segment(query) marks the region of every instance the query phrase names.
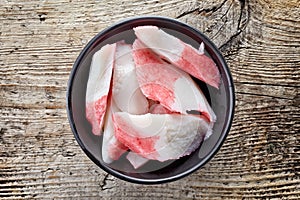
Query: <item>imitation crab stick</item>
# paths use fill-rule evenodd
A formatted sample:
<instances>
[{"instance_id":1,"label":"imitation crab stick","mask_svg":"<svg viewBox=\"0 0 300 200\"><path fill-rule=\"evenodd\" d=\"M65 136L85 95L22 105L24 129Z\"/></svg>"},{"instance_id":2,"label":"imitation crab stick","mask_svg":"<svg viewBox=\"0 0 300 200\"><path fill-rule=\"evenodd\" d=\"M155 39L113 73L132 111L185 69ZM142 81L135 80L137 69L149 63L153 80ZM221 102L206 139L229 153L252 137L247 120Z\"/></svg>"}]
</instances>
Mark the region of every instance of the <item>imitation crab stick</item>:
<instances>
[{"instance_id":1,"label":"imitation crab stick","mask_svg":"<svg viewBox=\"0 0 300 200\"><path fill-rule=\"evenodd\" d=\"M115 62L114 63L113 76L112 80L113 80L111 88L112 92L111 99L109 99L110 105L107 109L107 114L104 127L103 143L102 150L102 155L104 162L109 163L117 159L124 153L129 149L117 140L119 139L115 137L113 124L112 119L112 113L118 111L122 111L127 112L133 114L143 114L148 112L148 101L141 91L138 84L136 77L135 69L135 65L132 56L132 48L130 44L126 44L124 41L116 42Z\"/></svg>"},{"instance_id":2,"label":"imitation crab stick","mask_svg":"<svg viewBox=\"0 0 300 200\"><path fill-rule=\"evenodd\" d=\"M113 85L112 89L113 97L114 101L120 110L123 111L128 112L132 114L143 114L148 112L148 101L141 91L141 90L137 81L135 69L135 64L133 60L132 53L132 45L124 43L123 41L117 43L115 59L115 62L113 78Z\"/></svg>"},{"instance_id":3,"label":"imitation crab stick","mask_svg":"<svg viewBox=\"0 0 300 200\"><path fill-rule=\"evenodd\" d=\"M216 117L214 113L200 89L187 73L160 59L151 49L147 48L137 39L133 44L133 57L135 62L137 78L139 84L142 91L147 98L157 101L166 108L172 112L176 112L184 114L188 114L188 111L197 111L208 118L210 122L216 122Z\"/></svg>"},{"instance_id":4,"label":"imitation crab stick","mask_svg":"<svg viewBox=\"0 0 300 200\"><path fill-rule=\"evenodd\" d=\"M177 159L183 156L188 155L196 149L203 140L206 134L210 134L211 130L211 127L207 121L203 118L190 115L172 114L152 114L148 113L143 115L134 115L124 112L116 112L113 116L115 131L115 135L117 139L134 152L145 158L154 160L163 161L173 159Z\"/></svg>"},{"instance_id":5,"label":"imitation crab stick","mask_svg":"<svg viewBox=\"0 0 300 200\"><path fill-rule=\"evenodd\" d=\"M133 29L138 39L144 44L155 52L162 57L181 69L185 71L195 77L214 87L218 88L220 81L220 74L218 69L214 61L203 53L198 51L190 45L183 42L177 38L167 33L155 26L140 26Z\"/></svg>"},{"instance_id":6,"label":"imitation crab stick","mask_svg":"<svg viewBox=\"0 0 300 200\"><path fill-rule=\"evenodd\" d=\"M104 129L103 134L102 153L102 157L104 162L109 164L115 160L119 159L120 156L128 150L128 147L127 147L118 140L115 136L113 121L112 117L113 113L119 111L114 102L112 100L110 103L110 107L108 107L105 119Z\"/></svg>"},{"instance_id":7,"label":"imitation crab stick","mask_svg":"<svg viewBox=\"0 0 300 200\"><path fill-rule=\"evenodd\" d=\"M145 158L140 155L132 151L128 153L126 157L128 160L132 165L135 169L139 168L145 164L150 160L146 158ZM149 109L149 113L156 114L171 114L173 113L166 108L161 105L162 104L151 102L152 104Z\"/></svg>"},{"instance_id":8,"label":"imitation crab stick","mask_svg":"<svg viewBox=\"0 0 300 200\"><path fill-rule=\"evenodd\" d=\"M101 135L104 121L104 116L106 111L108 95L109 91L113 68L114 59L116 44L110 44L104 46L98 51L94 54L92 60L90 68L89 75L86 92L86 117L92 126L92 132L96 135Z\"/></svg>"},{"instance_id":9,"label":"imitation crab stick","mask_svg":"<svg viewBox=\"0 0 300 200\"><path fill-rule=\"evenodd\" d=\"M136 153L131 151L131 152L128 153L126 157L128 160L132 165L135 169L139 168L145 164L150 160L148 159L143 157Z\"/></svg>"}]
</instances>

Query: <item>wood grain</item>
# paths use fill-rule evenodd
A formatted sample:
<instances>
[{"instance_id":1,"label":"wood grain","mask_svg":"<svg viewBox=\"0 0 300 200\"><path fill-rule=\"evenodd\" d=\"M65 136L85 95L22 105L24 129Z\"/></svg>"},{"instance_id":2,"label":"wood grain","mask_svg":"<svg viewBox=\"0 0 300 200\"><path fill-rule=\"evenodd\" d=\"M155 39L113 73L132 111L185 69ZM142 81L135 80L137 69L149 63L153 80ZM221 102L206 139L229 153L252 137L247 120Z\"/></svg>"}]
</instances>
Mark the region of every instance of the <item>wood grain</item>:
<instances>
[{"instance_id":1,"label":"wood grain","mask_svg":"<svg viewBox=\"0 0 300 200\"><path fill-rule=\"evenodd\" d=\"M0 144L0 199L178 199L300 199L300 97L299 93L300 81L300 4L298 0L285 1L277 0L182 0L107 1L79 0L38 1L0 0ZM236 89L236 113L232 128L226 141L213 160L195 173L181 180L169 184L145 186L127 183L105 173L90 161L76 143L68 123L65 107L65 93L70 71L77 56L86 43L102 29L124 18L137 15L161 15L176 18L197 28L211 38L224 54L232 73Z\"/></svg>"}]
</instances>

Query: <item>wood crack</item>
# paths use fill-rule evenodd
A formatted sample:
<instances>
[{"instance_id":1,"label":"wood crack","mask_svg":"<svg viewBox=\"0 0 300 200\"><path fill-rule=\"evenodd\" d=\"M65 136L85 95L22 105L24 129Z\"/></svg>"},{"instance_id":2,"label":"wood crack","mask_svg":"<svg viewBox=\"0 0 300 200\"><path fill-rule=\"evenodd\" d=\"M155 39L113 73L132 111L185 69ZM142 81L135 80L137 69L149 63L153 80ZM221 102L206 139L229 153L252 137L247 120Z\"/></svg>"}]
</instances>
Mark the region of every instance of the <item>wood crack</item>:
<instances>
[{"instance_id":1,"label":"wood crack","mask_svg":"<svg viewBox=\"0 0 300 200\"><path fill-rule=\"evenodd\" d=\"M240 13L237 26L237 30L235 34L230 37L228 41L227 41L219 47L221 51L224 50L225 50L225 48L231 45L234 41L246 28L249 23L250 17L250 11L249 4L249 0L239 0L240 4ZM244 24L242 24L242 19L245 9L247 9L246 12L246 19Z\"/></svg>"},{"instance_id":2,"label":"wood crack","mask_svg":"<svg viewBox=\"0 0 300 200\"><path fill-rule=\"evenodd\" d=\"M262 94L258 94L246 92L236 92L237 94L252 95L264 97L267 97L279 99L291 100L295 100L293 98L281 97L269 95Z\"/></svg>"},{"instance_id":3,"label":"wood crack","mask_svg":"<svg viewBox=\"0 0 300 200\"><path fill-rule=\"evenodd\" d=\"M109 179L109 174L106 174L103 180L100 184L100 187L102 191L108 190L114 188L113 186L111 187L107 187L108 183L106 182L111 181L113 180L111 179Z\"/></svg>"},{"instance_id":4,"label":"wood crack","mask_svg":"<svg viewBox=\"0 0 300 200\"><path fill-rule=\"evenodd\" d=\"M240 4L241 8L240 6L240 12L241 10L239 17L237 28L240 29L240 26L242 18L242 13L245 8L245 1L247 0L239 0Z\"/></svg>"},{"instance_id":5,"label":"wood crack","mask_svg":"<svg viewBox=\"0 0 300 200\"><path fill-rule=\"evenodd\" d=\"M214 39L221 31L223 27L224 27L228 20L227 19L226 17L225 20L223 24L222 25L214 35L214 36L211 37L211 39ZM232 1L229 6L227 10L225 12L221 17L222 20L226 15L227 15L233 4L233 1Z\"/></svg>"},{"instance_id":6,"label":"wood crack","mask_svg":"<svg viewBox=\"0 0 300 200\"><path fill-rule=\"evenodd\" d=\"M300 86L290 85L284 84L280 84L264 83L250 82L242 81L237 82L240 84L258 85L263 86L263 85L268 86L272 86L279 87L277 86L283 87L296 88L300 88Z\"/></svg>"}]
</instances>

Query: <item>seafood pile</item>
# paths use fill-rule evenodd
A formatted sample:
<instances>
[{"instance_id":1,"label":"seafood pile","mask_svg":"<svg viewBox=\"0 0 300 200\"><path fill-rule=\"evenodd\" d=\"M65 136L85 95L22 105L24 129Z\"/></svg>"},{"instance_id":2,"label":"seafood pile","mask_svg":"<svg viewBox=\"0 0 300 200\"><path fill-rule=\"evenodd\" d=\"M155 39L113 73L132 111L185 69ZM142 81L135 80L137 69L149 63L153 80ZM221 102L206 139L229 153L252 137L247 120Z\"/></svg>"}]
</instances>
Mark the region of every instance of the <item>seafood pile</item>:
<instances>
[{"instance_id":1,"label":"seafood pile","mask_svg":"<svg viewBox=\"0 0 300 200\"><path fill-rule=\"evenodd\" d=\"M213 60L204 54L204 44L202 43L198 50L155 26L140 26L133 29L137 39L132 44L127 44L123 41L105 45L93 55L86 90L86 117L92 127L93 134L98 135L103 134L102 155L104 162L109 163L119 159L122 154L127 153L126 158L137 169L150 160L166 161L188 155L197 149L202 141L211 135L213 126L217 119L205 96L193 79L198 79L218 89L220 82L220 74L216 65Z\"/></svg>"}]
</instances>

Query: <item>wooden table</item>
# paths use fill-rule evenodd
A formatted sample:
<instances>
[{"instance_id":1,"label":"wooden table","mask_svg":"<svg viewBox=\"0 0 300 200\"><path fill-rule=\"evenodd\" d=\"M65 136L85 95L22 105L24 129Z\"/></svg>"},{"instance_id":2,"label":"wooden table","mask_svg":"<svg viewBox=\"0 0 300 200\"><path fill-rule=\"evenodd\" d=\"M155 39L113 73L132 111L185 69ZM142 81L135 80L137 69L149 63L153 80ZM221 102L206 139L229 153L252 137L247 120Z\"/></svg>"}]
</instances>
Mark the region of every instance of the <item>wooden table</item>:
<instances>
[{"instance_id":1,"label":"wooden table","mask_svg":"<svg viewBox=\"0 0 300 200\"><path fill-rule=\"evenodd\" d=\"M124 1L94 0L32 0L28 1L14 0L0 0L0 171L0 199L7 199L143 199L300 199L300 109L299 82L300 74L300 0L283 1L279 0L128 0ZM147 186L128 183L108 175L89 160L75 141L67 120L65 96L67 83L72 65L81 50L93 36L106 27L124 18L137 15L160 15L176 18L197 28L213 40L223 53L230 67L236 87L236 112L232 128L223 146L213 160L195 173L181 180L169 184Z\"/></svg>"}]
</instances>

